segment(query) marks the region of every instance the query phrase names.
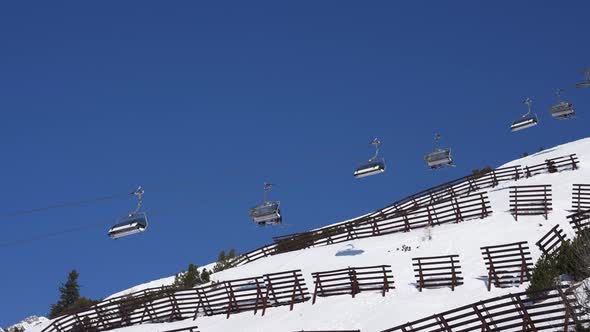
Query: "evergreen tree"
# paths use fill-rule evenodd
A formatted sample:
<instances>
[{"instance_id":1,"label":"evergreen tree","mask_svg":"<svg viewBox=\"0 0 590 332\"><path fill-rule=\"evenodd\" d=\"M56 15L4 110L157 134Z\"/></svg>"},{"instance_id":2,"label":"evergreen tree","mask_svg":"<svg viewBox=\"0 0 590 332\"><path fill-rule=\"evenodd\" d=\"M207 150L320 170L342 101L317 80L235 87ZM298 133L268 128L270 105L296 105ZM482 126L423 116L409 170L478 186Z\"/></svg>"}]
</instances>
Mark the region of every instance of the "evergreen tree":
<instances>
[{"instance_id":1,"label":"evergreen tree","mask_svg":"<svg viewBox=\"0 0 590 332\"><path fill-rule=\"evenodd\" d=\"M543 255L537 262L531 278L530 283L526 290L527 294L530 298L534 300L539 297L544 294L538 292L549 288L553 288L556 284L560 274L558 267L558 262L550 256Z\"/></svg>"},{"instance_id":2,"label":"evergreen tree","mask_svg":"<svg viewBox=\"0 0 590 332\"><path fill-rule=\"evenodd\" d=\"M202 283L206 283L210 282L210 272L206 269L205 268L201 271L200 278L201 276L201 281Z\"/></svg>"},{"instance_id":3,"label":"evergreen tree","mask_svg":"<svg viewBox=\"0 0 590 332\"><path fill-rule=\"evenodd\" d=\"M187 271L183 273L176 274L174 285L183 288L192 288L197 285L202 283L199 272L197 266L191 263L188 267Z\"/></svg>"},{"instance_id":4,"label":"evergreen tree","mask_svg":"<svg viewBox=\"0 0 590 332\"><path fill-rule=\"evenodd\" d=\"M223 251L222 249L218 256L218 259L213 269L213 272L217 272L233 267L233 263L235 259L237 256L235 249L232 248L226 256L224 249Z\"/></svg>"},{"instance_id":5,"label":"evergreen tree","mask_svg":"<svg viewBox=\"0 0 590 332\"><path fill-rule=\"evenodd\" d=\"M222 251L219 253L217 261L220 262L224 262L226 259L226 255L224 250L220 250Z\"/></svg>"},{"instance_id":6,"label":"evergreen tree","mask_svg":"<svg viewBox=\"0 0 590 332\"><path fill-rule=\"evenodd\" d=\"M65 309L73 305L80 297L80 287L77 281L79 276L78 272L74 269L69 273L67 282L59 287L60 296L60 300L55 304L51 305L51 310L49 316L52 319L60 316Z\"/></svg>"}]
</instances>

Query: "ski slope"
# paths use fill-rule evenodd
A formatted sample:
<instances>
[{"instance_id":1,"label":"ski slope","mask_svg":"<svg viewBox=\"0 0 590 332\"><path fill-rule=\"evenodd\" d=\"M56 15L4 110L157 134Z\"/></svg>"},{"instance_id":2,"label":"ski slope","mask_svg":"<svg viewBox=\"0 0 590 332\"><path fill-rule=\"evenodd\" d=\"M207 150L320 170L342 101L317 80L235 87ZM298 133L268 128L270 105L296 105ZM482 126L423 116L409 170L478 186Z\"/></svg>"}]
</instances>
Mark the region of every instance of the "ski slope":
<instances>
[{"instance_id":1,"label":"ski slope","mask_svg":"<svg viewBox=\"0 0 590 332\"><path fill-rule=\"evenodd\" d=\"M500 289L494 287L487 292L487 272L480 250L482 246L503 244L527 240L534 262L540 257L540 251L534 243L558 223L571 239L575 233L565 218L571 206L571 192L573 183L590 183L590 137L546 150L501 166L541 164L545 159L576 153L580 162L578 170L549 174L540 174L528 179L502 183L494 188L487 189L493 213L490 217L432 227L430 241L424 229L413 230L409 232L356 240L275 255L241 266L213 274L211 280L230 280L289 270L301 269L310 292L314 290L311 273L355 266L391 265L396 287L383 297L379 292L364 292L356 295L355 299L348 295L319 298L313 306L311 301L296 304L291 312L288 306L269 308L264 316L250 312L234 314L228 319L223 315L196 318L172 323L148 324L118 329L125 332L140 331L153 332L198 325L201 332L333 330L359 329L364 332L380 331L413 320L486 298L523 291L527 284L517 287ZM464 285L457 287L454 292L449 288L417 290L412 261L412 257L459 254ZM543 216L520 216L518 222L508 213L509 203L508 187L515 185L530 185L535 184L551 184L553 192L553 210L546 221ZM114 295L121 295L146 288L170 284L175 278L169 277L134 287ZM26 330L35 332L40 331L48 323ZM404 252L401 246L407 246L412 249Z\"/></svg>"}]
</instances>

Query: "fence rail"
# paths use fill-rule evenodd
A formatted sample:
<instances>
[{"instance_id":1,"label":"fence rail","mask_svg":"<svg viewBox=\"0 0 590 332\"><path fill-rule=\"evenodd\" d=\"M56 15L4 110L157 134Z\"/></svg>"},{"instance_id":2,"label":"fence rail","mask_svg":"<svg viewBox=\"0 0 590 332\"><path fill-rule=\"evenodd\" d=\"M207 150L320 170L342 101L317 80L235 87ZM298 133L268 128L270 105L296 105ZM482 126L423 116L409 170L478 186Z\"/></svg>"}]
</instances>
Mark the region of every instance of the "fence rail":
<instances>
[{"instance_id":1,"label":"fence rail","mask_svg":"<svg viewBox=\"0 0 590 332\"><path fill-rule=\"evenodd\" d=\"M417 286L421 292L423 288L432 288L451 287L452 291L456 287L463 284L463 277L460 276L461 272L460 270L459 255L445 255L447 256L423 257L412 258L416 279L417 277Z\"/></svg>"},{"instance_id":2,"label":"fence rail","mask_svg":"<svg viewBox=\"0 0 590 332\"><path fill-rule=\"evenodd\" d=\"M577 212L585 210L590 210L590 184L573 184L572 195L572 210Z\"/></svg>"},{"instance_id":3,"label":"fence rail","mask_svg":"<svg viewBox=\"0 0 590 332\"><path fill-rule=\"evenodd\" d=\"M543 215L547 220L549 211L552 211L552 198L551 185L529 185L525 186L514 186L510 187L510 212L517 221L519 215Z\"/></svg>"},{"instance_id":4,"label":"fence rail","mask_svg":"<svg viewBox=\"0 0 590 332\"><path fill-rule=\"evenodd\" d=\"M526 178L539 174L546 173L553 173L560 172L566 170L575 170L579 168L579 162L578 158L576 154L571 154L569 155L548 159L547 159L542 163L530 166L526 166L523 168L524 174Z\"/></svg>"},{"instance_id":5,"label":"fence rail","mask_svg":"<svg viewBox=\"0 0 590 332\"><path fill-rule=\"evenodd\" d=\"M488 271L488 290L490 292L492 281L496 287L504 288L513 286L516 283L522 284L529 280L533 264L527 241L514 243L482 247L480 248Z\"/></svg>"},{"instance_id":6,"label":"fence rail","mask_svg":"<svg viewBox=\"0 0 590 332\"><path fill-rule=\"evenodd\" d=\"M366 291L377 290L382 292L382 296L391 289L395 289L391 266L389 265L378 265L380 266L360 267L350 267L342 269L311 273L314 280L314 288L312 304L315 304L317 296L322 297L349 294L354 298L356 294Z\"/></svg>"},{"instance_id":7,"label":"fence rail","mask_svg":"<svg viewBox=\"0 0 590 332\"><path fill-rule=\"evenodd\" d=\"M585 210L574 213L568 216L567 215L567 219L570 219L569 222L573 229L575 230L576 234L578 234L584 229L590 226L590 209L586 210Z\"/></svg>"},{"instance_id":8,"label":"fence rail","mask_svg":"<svg viewBox=\"0 0 590 332\"><path fill-rule=\"evenodd\" d=\"M563 230L558 226L560 225L555 225L552 229L547 232L541 239L536 242L536 244L545 255L552 255L560 250L561 244L567 240Z\"/></svg>"}]
</instances>

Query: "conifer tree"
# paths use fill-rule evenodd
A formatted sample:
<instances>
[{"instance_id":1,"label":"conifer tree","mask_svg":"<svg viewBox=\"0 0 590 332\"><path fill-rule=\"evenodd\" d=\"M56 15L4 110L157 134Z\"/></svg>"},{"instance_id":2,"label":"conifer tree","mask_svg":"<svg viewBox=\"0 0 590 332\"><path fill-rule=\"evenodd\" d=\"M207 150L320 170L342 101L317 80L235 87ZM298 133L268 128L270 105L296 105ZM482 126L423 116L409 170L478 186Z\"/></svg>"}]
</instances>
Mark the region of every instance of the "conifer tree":
<instances>
[{"instance_id":1,"label":"conifer tree","mask_svg":"<svg viewBox=\"0 0 590 332\"><path fill-rule=\"evenodd\" d=\"M197 285L202 283L197 266L191 263L188 267L187 271L183 273L176 274L174 285L184 288L192 288Z\"/></svg>"},{"instance_id":2,"label":"conifer tree","mask_svg":"<svg viewBox=\"0 0 590 332\"><path fill-rule=\"evenodd\" d=\"M67 282L59 287L60 299L57 303L52 305L50 313L48 318L55 318L61 315L64 310L72 305L77 302L80 297L80 287L77 281L79 276L78 272L74 269L69 273Z\"/></svg>"},{"instance_id":3,"label":"conifer tree","mask_svg":"<svg viewBox=\"0 0 590 332\"><path fill-rule=\"evenodd\" d=\"M202 283L206 283L210 282L210 272L206 269L205 268L201 271L200 278L201 276L201 281Z\"/></svg>"}]
</instances>

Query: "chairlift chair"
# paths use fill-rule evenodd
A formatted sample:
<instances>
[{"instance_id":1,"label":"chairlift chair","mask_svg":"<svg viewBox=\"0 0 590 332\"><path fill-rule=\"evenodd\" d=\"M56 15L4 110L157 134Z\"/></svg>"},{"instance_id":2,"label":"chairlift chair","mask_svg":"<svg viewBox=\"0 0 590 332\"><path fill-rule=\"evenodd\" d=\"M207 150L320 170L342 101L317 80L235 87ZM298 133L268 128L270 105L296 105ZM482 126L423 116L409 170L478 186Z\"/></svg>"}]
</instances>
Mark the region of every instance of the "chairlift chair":
<instances>
[{"instance_id":1,"label":"chairlift chair","mask_svg":"<svg viewBox=\"0 0 590 332\"><path fill-rule=\"evenodd\" d=\"M532 100L528 97L524 102L528 107L528 112L519 119L518 119L512 123L511 127L511 131L514 132L529 128L537 125L538 123L538 119L536 115L531 113L531 108Z\"/></svg>"},{"instance_id":2,"label":"chairlift chair","mask_svg":"<svg viewBox=\"0 0 590 332\"><path fill-rule=\"evenodd\" d=\"M380 140L376 137L370 144L374 146L376 150L375 154L372 158L368 160L368 163L360 166L355 170L354 175L355 178L361 178L381 173L385 171L385 164L384 159L378 159Z\"/></svg>"},{"instance_id":3,"label":"chairlift chair","mask_svg":"<svg viewBox=\"0 0 590 332\"><path fill-rule=\"evenodd\" d=\"M576 87L579 88L585 88L590 87L590 68L588 68L582 71L582 72L585 76L585 77L584 81L576 84Z\"/></svg>"},{"instance_id":4,"label":"chairlift chair","mask_svg":"<svg viewBox=\"0 0 590 332\"><path fill-rule=\"evenodd\" d=\"M116 224L109 229L108 234L110 238L115 239L145 231L148 226L148 222L146 213L140 211L142 204L142 196L144 192L141 186L135 191L131 193L138 197L138 204L136 209L123 218Z\"/></svg>"},{"instance_id":5,"label":"chairlift chair","mask_svg":"<svg viewBox=\"0 0 590 332\"><path fill-rule=\"evenodd\" d=\"M550 112L553 118L558 119L567 119L575 117L575 112L573 108L573 104L568 102L562 101L561 99L561 95L563 91L562 89L558 89L556 93L557 97L558 103L554 105L550 108Z\"/></svg>"},{"instance_id":6,"label":"chairlift chair","mask_svg":"<svg viewBox=\"0 0 590 332\"><path fill-rule=\"evenodd\" d=\"M263 203L254 207L250 209L249 214L255 223L260 226L282 224L282 217L280 209L280 201L267 201L267 192L272 188L273 184L264 183Z\"/></svg>"},{"instance_id":7,"label":"chairlift chair","mask_svg":"<svg viewBox=\"0 0 590 332\"><path fill-rule=\"evenodd\" d=\"M438 148L438 142L441 137L439 134L435 134L435 150L424 157L425 160L428 166L432 169L442 168L444 166L454 166L453 158L452 157L450 148Z\"/></svg>"}]
</instances>

